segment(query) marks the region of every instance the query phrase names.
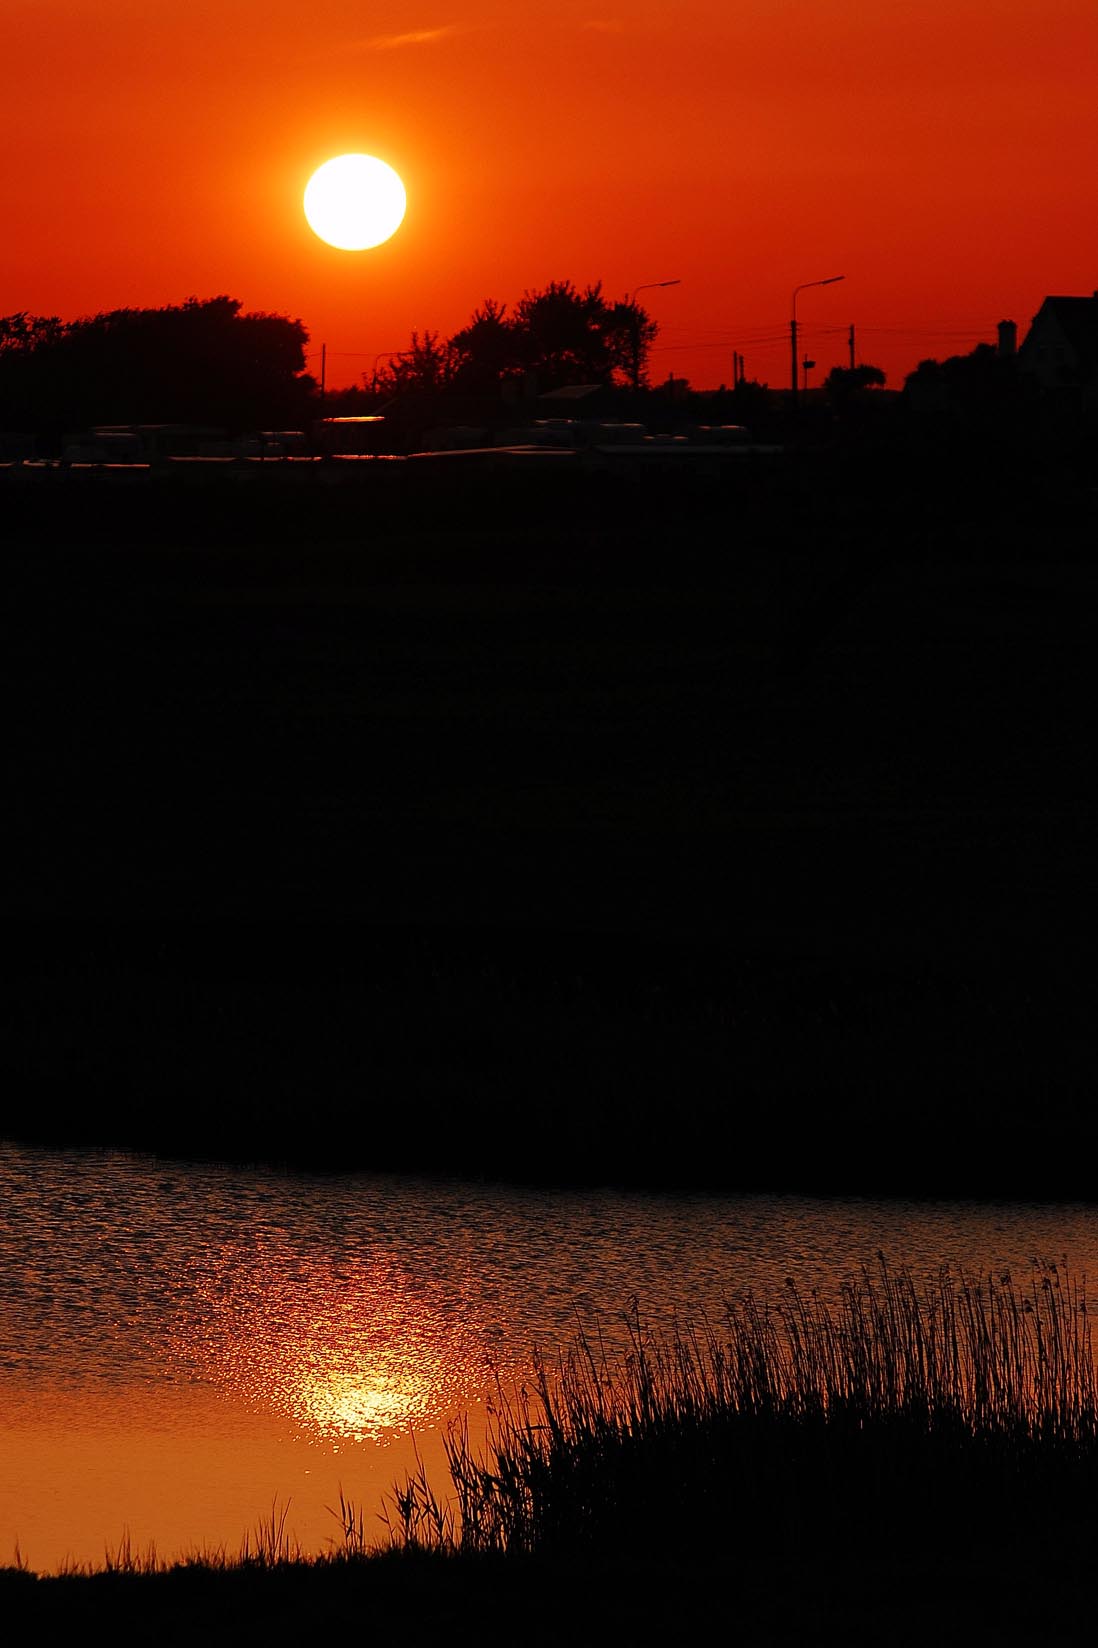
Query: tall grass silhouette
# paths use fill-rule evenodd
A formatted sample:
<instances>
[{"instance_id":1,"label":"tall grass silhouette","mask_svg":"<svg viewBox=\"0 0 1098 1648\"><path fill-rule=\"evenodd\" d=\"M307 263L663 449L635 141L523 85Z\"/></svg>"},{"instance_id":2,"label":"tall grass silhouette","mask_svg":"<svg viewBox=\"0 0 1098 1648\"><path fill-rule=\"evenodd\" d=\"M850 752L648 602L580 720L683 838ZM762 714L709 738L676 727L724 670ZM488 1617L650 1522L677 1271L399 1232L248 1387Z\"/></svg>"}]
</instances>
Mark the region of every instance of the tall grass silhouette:
<instances>
[{"instance_id":1,"label":"tall grass silhouette","mask_svg":"<svg viewBox=\"0 0 1098 1648\"><path fill-rule=\"evenodd\" d=\"M1023 1285L1007 1274L980 1278L941 1271L929 1286L879 1257L876 1268L864 1267L832 1303L790 1281L772 1303L749 1295L729 1306L723 1323L655 1332L632 1310L626 1352L614 1360L597 1339L582 1336L553 1364L536 1356L529 1384L498 1403L486 1449L476 1453L464 1425L452 1428L447 1445L454 1500L446 1507L421 1471L397 1492L390 1535L406 1545L482 1553L626 1557L657 1548L666 1556L791 1561L902 1551L914 1555L943 1545L1043 1543L1065 1530L1093 1527L1098 1476L1098 1404L1085 1282L1055 1263L1040 1263Z\"/></svg>"}]
</instances>

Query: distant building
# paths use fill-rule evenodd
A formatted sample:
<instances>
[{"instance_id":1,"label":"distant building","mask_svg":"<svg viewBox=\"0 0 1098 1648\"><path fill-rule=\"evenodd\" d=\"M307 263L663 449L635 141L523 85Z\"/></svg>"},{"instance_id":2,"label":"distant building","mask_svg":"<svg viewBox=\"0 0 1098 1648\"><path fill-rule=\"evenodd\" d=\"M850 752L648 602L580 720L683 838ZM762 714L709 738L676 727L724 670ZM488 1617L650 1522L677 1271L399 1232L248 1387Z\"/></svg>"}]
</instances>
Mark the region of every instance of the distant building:
<instances>
[{"instance_id":1,"label":"distant building","mask_svg":"<svg viewBox=\"0 0 1098 1648\"><path fill-rule=\"evenodd\" d=\"M1089 297L1046 296L1019 349L1018 360L1020 369L1033 377L1044 391L1074 402L1080 410L1098 411L1098 291Z\"/></svg>"},{"instance_id":2,"label":"distant building","mask_svg":"<svg viewBox=\"0 0 1098 1648\"><path fill-rule=\"evenodd\" d=\"M385 437L386 420L381 414L326 417L317 421L313 427L314 443L322 455L330 457L353 458L374 455L382 449Z\"/></svg>"}]
</instances>

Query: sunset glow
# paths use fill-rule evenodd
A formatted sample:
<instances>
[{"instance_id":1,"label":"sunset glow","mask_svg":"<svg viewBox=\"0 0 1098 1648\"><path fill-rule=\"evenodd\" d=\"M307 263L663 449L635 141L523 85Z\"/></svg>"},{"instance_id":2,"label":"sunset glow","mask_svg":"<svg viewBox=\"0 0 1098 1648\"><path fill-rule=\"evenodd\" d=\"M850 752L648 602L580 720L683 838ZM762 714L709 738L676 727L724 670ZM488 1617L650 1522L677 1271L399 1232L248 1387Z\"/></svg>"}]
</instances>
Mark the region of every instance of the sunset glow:
<instances>
[{"instance_id":1,"label":"sunset glow","mask_svg":"<svg viewBox=\"0 0 1098 1648\"><path fill-rule=\"evenodd\" d=\"M641 0L615 11L567 0L539 15L491 0L421 14L391 3L364 14L351 0L319 0L306 11L287 0L244 0L229 10L202 0L180 11L126 0L106 9L78 0L13 0L1 73L6 229L0 308L71 317L118 305L158 305L227 290L247 306L301 317L317 349L327 343L329 383L359 383L379 353L406 346L412 327L457 331L487 295L508 303L555 278L602 282L613 297L674 274L676 291L643 294L659 330L652 377L674 372L701 387L731 380L734 350L758 380L785 384L792 289L841 268L845 285L805 293L797 316L820 377L847 358L849 326L856 325L858 356L884 366L894 388L920 358L971 348L1008 316L1024 328L1047 293L1090 293L1098 282L1098 99L1098 18L1092 0L942 0L881 6L860 0L809 0L793 9L755 0L731 8L714 0ZM337 255L310 231L300 207L307 181L329 157L356 152L388 156L403 177L416 211L367 261Z\"/></svg>"}]
</instances>

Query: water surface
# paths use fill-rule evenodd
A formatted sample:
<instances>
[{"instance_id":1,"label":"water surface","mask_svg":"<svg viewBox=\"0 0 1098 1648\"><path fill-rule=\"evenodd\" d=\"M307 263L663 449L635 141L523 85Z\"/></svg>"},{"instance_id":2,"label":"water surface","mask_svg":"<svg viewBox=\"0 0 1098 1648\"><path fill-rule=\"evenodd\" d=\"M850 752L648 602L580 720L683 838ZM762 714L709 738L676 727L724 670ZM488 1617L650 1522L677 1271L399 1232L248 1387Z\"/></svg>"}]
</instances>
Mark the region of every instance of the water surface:
<instances>
[{"instance_id":1,"label":"water surface","mask_svg":"<svg viewBox=\"0 0 1098 1648\"><path fill-rule=\"evenodd\" d=\"M521 1377L535 1345L552 1352L584 1325L618 1344L633 1299L656 1324L719 1318L725 1301L747 1290L775 1296L788 1278L829 1293L879 1253L929 1279L940 1267L1026 1274L1033 1259L1066 1259L1077 1274L1098 1269L1098 1225L1089 1206L894 1202L761 1196L654 1196L603 1190L581 1192L394 1177L312 1177L101 1152L52 1153L4 1144L0 1151L0 1410L6 1466L0 1478L0 1563L16 1548L40 1572L71 1560L96 1563L124 1537L167 1555L224 1544L232 1551L278 1499L304 1549L319 1550L338 1532L330 1510L341 1489L374 1514L394 1480L415 1462L412 1441L441 1487L445 1482L441 1445L448 1419L468 1413L477 1431L497 1381Z\"/></svg>"}]
</instances>

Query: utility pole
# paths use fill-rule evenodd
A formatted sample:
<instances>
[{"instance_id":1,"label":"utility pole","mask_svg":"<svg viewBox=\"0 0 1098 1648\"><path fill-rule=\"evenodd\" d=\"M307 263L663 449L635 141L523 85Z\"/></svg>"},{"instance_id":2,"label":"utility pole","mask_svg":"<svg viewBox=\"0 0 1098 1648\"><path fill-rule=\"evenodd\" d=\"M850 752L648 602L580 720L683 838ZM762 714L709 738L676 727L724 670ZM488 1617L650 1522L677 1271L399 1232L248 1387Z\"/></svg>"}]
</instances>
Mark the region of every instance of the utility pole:
<instances>
[{"instance_id":1,"label":"utility pole","mask_svg":"<svg viewBox=\"0 0 1098 1648\"><path fill-rule=\"evenodd\" d=\"M794 412L797 406L798 384L798 343L796 307L798 293L806 288L836 283L846 278L841 275L803 283L794 288L791 303L790 337L791 341L791 373L790 382L792 405Z\"/></svg>"},{"instance_id":2,"label":"utility pole","mask_svg":"<svg viewBox=\"0 0 1098 1648\"><path fill-rule=\"evenodd\" d=\"M849 328L848 340L849 354L849 368L852 373L855 369L856 358L855 345L855 327L852 323Z\"/></svg>"},{"instance_id":3,"label":"utility pole","mask_svg":"<svg viewBox=\"0 0 1098 1648\"><path fill-rule=\"evenodd\" d=\"M326 343L323 343L321 349L320 397L322 414L325 400L326 382Z\"/></svg>"}]
</instances>

